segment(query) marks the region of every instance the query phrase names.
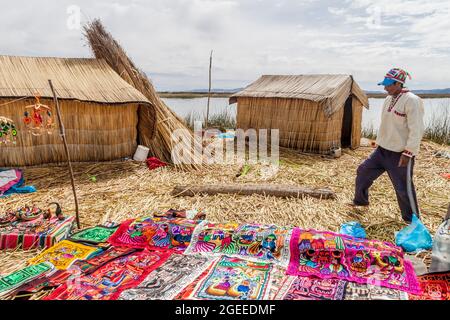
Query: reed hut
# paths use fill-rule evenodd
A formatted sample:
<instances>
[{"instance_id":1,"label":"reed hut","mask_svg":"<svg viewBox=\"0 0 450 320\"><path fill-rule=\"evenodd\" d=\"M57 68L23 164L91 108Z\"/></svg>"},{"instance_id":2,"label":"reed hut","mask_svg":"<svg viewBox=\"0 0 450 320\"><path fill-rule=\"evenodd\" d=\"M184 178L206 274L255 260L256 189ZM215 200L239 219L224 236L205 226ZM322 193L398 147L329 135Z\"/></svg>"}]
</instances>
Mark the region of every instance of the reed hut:
<instances>
[{"instance_id":1,"label":"reed hut","mask_svg":"<svg viewBox=\"0 0 450 320\"><path fill-rule=\"evenodd\" d=\"M0 56L0 115L14 120L18 132L16 144L0 145L0 166L19 166L66 162L63 142L57 128L39 136L29 133L23 121L26 106L34 104L38 95L41 103L50 107L56 122L56 109L48 80L51 79L60 103L61 114L65 129L68 146L72 160L77 162L92 161L106 161L132 156L140 140L150 141L154 137L156 120L154 107L145 96L122 79L105 61L98 59Z\"/></svg>"},{"instance_id":2,"label":"reed hut","mask_svg":"<svg viewBox=\"0 0 450 320\"><path fill-rule=\"evenodd\" d=\"M230 104L237 103L237 128L244 129L279 129L280 146L297 149L306 152L328 153L335 148L344 147L356 148L360 146L361 132L361 126L363 107L369 107L367 96L350 75L294 75L290 76L278 75L264 75L241 91L231 96L229 100Z\"/></svg>"}]
</instances>

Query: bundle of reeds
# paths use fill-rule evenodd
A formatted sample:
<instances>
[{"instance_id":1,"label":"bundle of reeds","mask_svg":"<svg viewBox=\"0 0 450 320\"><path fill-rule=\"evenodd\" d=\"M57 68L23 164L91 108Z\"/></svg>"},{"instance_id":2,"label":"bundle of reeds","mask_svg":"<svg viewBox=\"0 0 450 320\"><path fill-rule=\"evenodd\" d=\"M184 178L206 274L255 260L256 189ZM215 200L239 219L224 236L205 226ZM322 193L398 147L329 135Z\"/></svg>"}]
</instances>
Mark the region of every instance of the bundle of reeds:
<instances>
[{"instance_id":1,"label":"bundle of reeds","mask_svg":"<svg viewBox=\"0 0 450 320\"><path fill-rule=\"evenodd\" d=\"M171 154L175 143L180 143L184 151L193 153L194 148L201 148L201 143L194 139L192 133L178 116L168 108L166 104L160 99L151 82L144 72L140 71L131 60L120 45L104 27L99 19L95 19L84 27L85 35L94 54L97 59L103 59L126 81L142 93L154 106L156 110L156 132L154 139L143 139L139 142L149 147L151 154L166 162L172 163L172 158ZM193 169L198 169L201 165L201 161L193 161L189 163L174 164L179 168L188 170ZM179 141L175 142L172 138L172 133L179 128L184 130ZM139 125L145 125L145 116Z\"/></svg>"}]
</instances>

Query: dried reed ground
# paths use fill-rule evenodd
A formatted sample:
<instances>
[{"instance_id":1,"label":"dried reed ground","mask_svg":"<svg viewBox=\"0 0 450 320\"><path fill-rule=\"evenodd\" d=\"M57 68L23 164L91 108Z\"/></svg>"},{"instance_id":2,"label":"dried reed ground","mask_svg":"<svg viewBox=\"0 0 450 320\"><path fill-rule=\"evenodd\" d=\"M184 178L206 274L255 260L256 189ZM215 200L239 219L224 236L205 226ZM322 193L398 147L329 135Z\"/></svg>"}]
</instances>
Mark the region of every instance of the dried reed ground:
<instances>
[{"instance_id":1,"label":"dried reed ground","mask_svg":"<svg viewBox=\"0 0 450 320\"><path fill-rule=\"evenodd\" d=\"M261 173L263 168L259 165L252 166L247 175L236 178L240 165L211 166L196 172L183 172L167 167L150 171L145 164L132 162L87 163L74 165L76 183L80 206L82 227L93 226L107 220L122 221L128 218L149 215L155 210L166 210L171 208L204 209L209 220L219 222L231 221L244 222L273 223L280 225L295 225L304 228L338 231L342 222L359 221L366 229L369 238L390 241L394 241L394 232L405 226L401 219L394 191L386 174L376 181L371 190L371 206L363 211L354 211L345 205L352 200L356 167L374 150L366 146L354 151L346 150L340 159L329 159L316 155L298 154L292 151L282 150L280 160L280 169L276 176L267 180ZM439 175L450 171L450 160L435 157L433 152L444 148L429 142L423 144L415 169L415 182L424 223L433 234L442 221L450 200L450 182ZM171 197L170 192L176 184L252 183L256 182L299 185L317 187L331 187L337 194L337 200L322 200L310 198L298 199L286 199L254 195L249 197L228 195L185 197ZM34 203L45 208L49 202L56 201L61 203L65 212L69 214L75 212L68 170L65 166L27 167L25 171L26 183L37 187L38 192L31 194L15 195L0 200L0 212L28 204ZM40 250L26 251L17 250L0 252L0 274L6 274L25 266L27 260L37 254ZM88 175L97 177L97 182L91 182ZM429 259L429 252L424 259Z\"/></svg>"}]
</instances>

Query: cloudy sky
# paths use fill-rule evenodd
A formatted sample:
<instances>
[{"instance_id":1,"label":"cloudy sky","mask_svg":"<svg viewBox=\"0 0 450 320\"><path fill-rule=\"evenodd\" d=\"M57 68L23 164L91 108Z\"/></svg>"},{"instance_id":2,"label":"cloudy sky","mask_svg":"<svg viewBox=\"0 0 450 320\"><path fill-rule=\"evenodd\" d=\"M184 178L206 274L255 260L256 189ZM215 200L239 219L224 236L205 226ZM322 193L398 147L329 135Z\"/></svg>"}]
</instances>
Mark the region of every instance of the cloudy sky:
<instances>
[{"instance_id":1,"label":"cloudy sky","mask_svg":"<svg viewBox=\"0 0 450 320\"><path fill-rule=\"evenodd\" d=\"M90 52L76 22L76 11L80 10L81 24L93 18L101 18L108 29L123 46L138 66L148 74L158 90L187 90L208 87L208 67L210 50L214 50L213 73L213 88L237 88L245 86L263 74L345 73L354 75L357 81L367 90L378 89L376 84L390 67L397 66L407 69L414 77L409 86L414 89L450 88L450 0L334 0L130 0L126 1L86 0L18 0L12 1L0 0L3 15L0 21L0 54L11 55L71 57L90 57Z\"/></svg>"}]
</instances>

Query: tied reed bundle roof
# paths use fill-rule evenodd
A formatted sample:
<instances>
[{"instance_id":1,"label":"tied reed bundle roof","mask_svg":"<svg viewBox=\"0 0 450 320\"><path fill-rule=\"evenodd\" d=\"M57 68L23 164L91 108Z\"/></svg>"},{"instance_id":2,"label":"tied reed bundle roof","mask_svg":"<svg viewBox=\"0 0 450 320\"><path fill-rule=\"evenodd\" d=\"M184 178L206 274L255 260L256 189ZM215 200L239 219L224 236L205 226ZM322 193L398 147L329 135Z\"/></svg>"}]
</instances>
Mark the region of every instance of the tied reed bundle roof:
<instances>
[{"instance_id":1,"label":"tied reed bundle roof","mask_svg":"<svg viewBox=\"0 0 450 320\"><path fill-rule=\"evenodd\" d=\"M138 69L120 45L104 27L100 20L96 19L85 26L84 31L90 46L96 58L103 59L126 81L142 93L155 106L156 112L156 131L154 139L141 142L151 149L149 153L166 162L172 162L172 150L175 146L175 142L180 143L184 152L190 152L194 155L193 148L202 149L201 144L194 139L192 133L181 119L165 105L158 95L151 82L144 72ZM201 159L190 163L183 163L175 164L176 167L187 170L200 168ZM180 142L172 140L172 133L177 129Z\"/></svg>"},{"instance_id":2,"label":"tied reed bundle roof","mask_svg":"<svg viewBox=\"0 0 450 320\"><path fill-rule=\"evenodd\" d=\"M230 104L236 103L239 97L254 98L276 98L299 99L311 101L319 103L322 107L327 117L330 117L334 113L344 106L345 102L350 94L354 95L364 107L368 108L369 104L368 99L364 92L350 75L264 75L241 91L231 96L229 100Z\"/></svg>"},{"instance_id":3,"label":"tied reed bundle roof","mask_svg":"<svg viewBox=\"0 0 450 320\"><path fill-rule=\"evenodd\" d=\"M31 97L36 96L53 99L53 95L48 84L49 78L53 82L58 98L63 99L112 104L123 103L135 103L150 104L144 95L124 81L119 75L114 72L105 61L96 59L74 58L25 57L11 56L0 56L0 97L5 98Z\"/></svg>"}]
</instances>

